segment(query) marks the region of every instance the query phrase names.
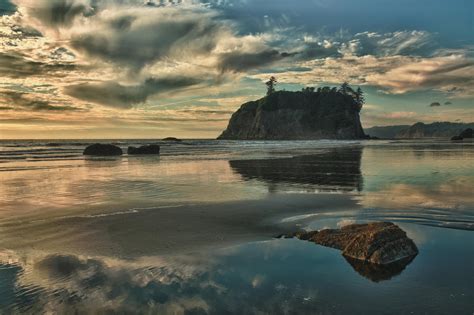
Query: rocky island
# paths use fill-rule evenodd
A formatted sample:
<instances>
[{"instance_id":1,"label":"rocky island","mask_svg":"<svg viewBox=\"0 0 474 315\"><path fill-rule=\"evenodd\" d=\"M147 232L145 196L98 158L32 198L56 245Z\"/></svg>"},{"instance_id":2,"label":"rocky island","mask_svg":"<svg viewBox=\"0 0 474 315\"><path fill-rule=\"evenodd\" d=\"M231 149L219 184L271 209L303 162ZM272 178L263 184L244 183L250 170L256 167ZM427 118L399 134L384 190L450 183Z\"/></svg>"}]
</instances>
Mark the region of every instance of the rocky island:
<instances>
[{"instance_id":1,"label":"rocky island","mask_svg":"<svg viewBox=\"0 0 474 315\"><path fill-rule=\"evenodd\" d=\"M232 116L226 130L217 138L231 140L300 140L323 139L366 139L360 120L360 112L363 102L362 90L354 91L346 82L339 89L327 87L315 89L309 88L294 92L288 91L275 91L269 88L269 93L261 99L243 104Z\"/></svg>"}]
</instances>

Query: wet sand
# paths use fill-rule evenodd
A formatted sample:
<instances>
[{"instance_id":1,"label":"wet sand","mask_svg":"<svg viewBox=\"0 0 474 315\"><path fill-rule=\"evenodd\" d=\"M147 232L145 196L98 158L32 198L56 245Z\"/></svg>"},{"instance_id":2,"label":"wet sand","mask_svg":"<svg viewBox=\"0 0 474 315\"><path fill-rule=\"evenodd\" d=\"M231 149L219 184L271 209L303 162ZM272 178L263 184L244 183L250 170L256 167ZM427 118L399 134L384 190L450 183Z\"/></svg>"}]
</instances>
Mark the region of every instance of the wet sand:
<instances>
[{"instance_id":1,"label":"wet sand","mask_svg":"<svg viewBox=\"0 0 474 315\"><path fill-rule=\"evenodd\" d=\"M0 234L3 246L22 250L35 249L87 255L103 255L126 258L131 258L146 255L180 254L254 241L270 239L276 235L300 229L305 220L291 221L284 222L283 218L314 213L334 213L358 209L354 197L330 194L309 195L301 194L275 194L261 200L236 201L221 203L208 203L136 210L132 212L107 212L103 214L88 215L24 222L20 225L16 224L3 225Z\"/></svg>"}]
</instances>

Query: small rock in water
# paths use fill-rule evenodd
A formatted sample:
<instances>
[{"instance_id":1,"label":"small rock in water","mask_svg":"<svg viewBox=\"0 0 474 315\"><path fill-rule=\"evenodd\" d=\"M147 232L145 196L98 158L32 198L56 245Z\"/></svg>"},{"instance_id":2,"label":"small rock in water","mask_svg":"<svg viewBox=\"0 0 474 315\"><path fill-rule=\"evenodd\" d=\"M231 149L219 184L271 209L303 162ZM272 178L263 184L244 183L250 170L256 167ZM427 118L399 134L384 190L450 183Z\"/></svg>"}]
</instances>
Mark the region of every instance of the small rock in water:
<instances>
[{"instance_id":1,"label":"small rock in water","mask_svg":"<svg viewBox=\"0 0 474 315\"><path fill-rule=\"evenodd\" d=\"M143 154L150 155L156 155L160 154L160 146L158 145L144 145L146 146L141 146L137 148L132 146L128 147L127 153L130 155L139 155Z\"/></svg>"},{"instance_id":2,"label":"small rock in water","mask_svg":"<svg viewBox=\"0 0 474 315\"><path fill-rule=\"evenodd\" d=\"M162 141L178 142L180 142L183 140L173 137L165 137L167 138L163 138Z\"/></svg>"},{"instance_id":3,"label":"small rock in water","mask_svg":"<svg viewBox=\"0 0 474 315\"><path fill-rule=\"evenodd\" d=\"M122 150L121 148L111 144L101 144L98 143L90 145L84 150L83 155L94 156L118 156L123 154Z\"/></svg>"},{"instance_id":4,"label":"small rock in water","mask_svg":"<svg viewBox=\"0 0 474 315\"><path fill-rule=\"evenodd\" d=\"M454 136L450 139L453 141L462 141L463 139L463 137L459 136Z\"/></svg>"},{"instance_id":5,"label":"small rock in water","mask_svg":"<svg viewBox=\"0 0 474 315\"><path fill-rule=\"evenodd\" d=\"M340 229L329 229L296 234L299 239L311 241L321 245L342 250L342 254L347 257L371 263L384 265L399 261L407 258L417 256L418 250L413 241L407 237L406 233L395 224L388 222L375 222L366 224L353 224L345 226Z\"/></svg>"}]
</instances>

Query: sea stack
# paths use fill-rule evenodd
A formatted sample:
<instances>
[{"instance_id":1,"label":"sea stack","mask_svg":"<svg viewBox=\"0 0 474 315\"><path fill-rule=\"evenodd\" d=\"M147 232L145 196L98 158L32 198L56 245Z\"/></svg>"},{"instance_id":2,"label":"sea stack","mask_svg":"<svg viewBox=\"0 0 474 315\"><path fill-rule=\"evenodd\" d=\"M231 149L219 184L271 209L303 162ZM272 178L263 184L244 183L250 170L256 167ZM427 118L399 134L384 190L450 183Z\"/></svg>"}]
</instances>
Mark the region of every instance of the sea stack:
<instances>
[{"instance_id":1,"label":"sea stack","mask_svg":"<svg viewBox=\"0 0 474 315\"><path fill-rule=\"evenodd\" d=\"M272 93L261 99L243 104L232 116L226 130L217 138L231 140L300 140L323 139L366 139L365 134L361 125L359 113L361 108L354 98L341 92L332 91L303 91L299 92L279 91Z\"/></svg>"}]
</instances>

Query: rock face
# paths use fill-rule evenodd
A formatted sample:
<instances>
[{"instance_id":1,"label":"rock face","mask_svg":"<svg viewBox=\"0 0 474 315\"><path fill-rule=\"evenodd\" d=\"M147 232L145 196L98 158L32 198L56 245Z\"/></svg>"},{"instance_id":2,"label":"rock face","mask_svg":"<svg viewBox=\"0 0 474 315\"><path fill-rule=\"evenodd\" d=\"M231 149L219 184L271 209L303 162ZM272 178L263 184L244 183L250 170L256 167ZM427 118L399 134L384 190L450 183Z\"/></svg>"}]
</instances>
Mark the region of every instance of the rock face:
<instances>
[{"instance_id":1,"label":"rock face","mask_svg":"<svg viewBox=\"0 0 474 315\"><path fill-rule=\"evenodd\" d=\"M158 145L144 145L146 146L141 146L137 148L132 146L128 147L127 153L130 155L156 155L160 154L160 146Z\"/></svg>"},{"instance_id":2,"label":"rock face","mask_svg":"<svg viewBox=\"0 0 474 315\"><path fill-rule=\"evenodd\" d=\"M94 144L87 146L83 153L83 154L89 156L119 156L123 154L122 150L121 148L111 144L102 144L96 143L98 144Z\"/></svg>"},{"instance_id":3,"label":"rock face","mask_svg":"<svg viewBox=\"0 0 474 315\"><path fill-rule=\"evenodd\" d=\"M286 140L309 139L365 139L366 137L362 128L359 114L360 108L352 97L338 92L298 92L278 91L258 100L243 104L238 111L233 114L226 130L217 139L254 140Z\"/></svg>"},{"instance_id":4,"label":"rock face","mask_svg":"<svg viewBox=\"0 0 474 315\"><path fill-rule=\"evenodd\" d=\"M474 132L472 128L468 128L464 130L459 134L459 137L464 138L462 139L469 138L473 138Z\"/></svg>"},{"instance_id":5,"label":"rock face","mask_svg":"<svg viewBox=\"0 0 474 315\"><path fill-rule=\"evenodd\" d=\"M399 131L395 136L395 138L403 138L407 139L422 138L449 138L460 133L467 128L474 128L474 123L467 124L465 123L438 122L426 124L419 122L406 129Z\"/></svg>"},{"instance_id":6,"label":"rock face","mask_svg":"<svg viewBox=\"0 0 474 315\"><path fill-rule=\"evenodd\" d=\"M364 262L381 265L385 265L393 263L413 257L418 253L417 247L412 240L407 237L406 233L395 224L388 222L377 222L365 224L354 224L346 226L340 229L327 229L319 231L314 231L306 233L297 233L296 237L304 240L308 240L324 246L335 248L341 250L343 255L348 258L355 259Z\"/></svg>"}]
</instances>

